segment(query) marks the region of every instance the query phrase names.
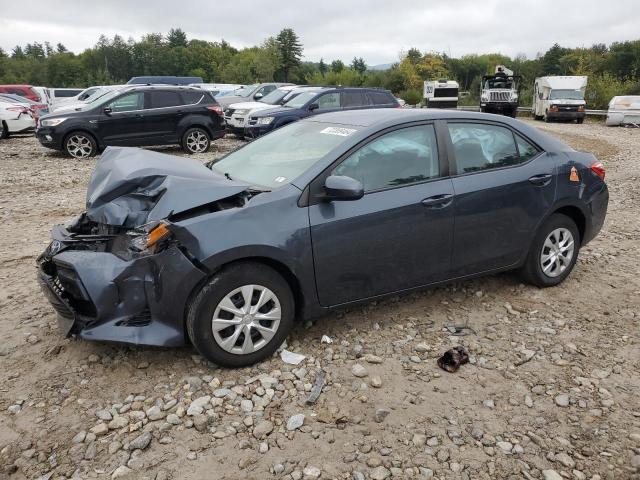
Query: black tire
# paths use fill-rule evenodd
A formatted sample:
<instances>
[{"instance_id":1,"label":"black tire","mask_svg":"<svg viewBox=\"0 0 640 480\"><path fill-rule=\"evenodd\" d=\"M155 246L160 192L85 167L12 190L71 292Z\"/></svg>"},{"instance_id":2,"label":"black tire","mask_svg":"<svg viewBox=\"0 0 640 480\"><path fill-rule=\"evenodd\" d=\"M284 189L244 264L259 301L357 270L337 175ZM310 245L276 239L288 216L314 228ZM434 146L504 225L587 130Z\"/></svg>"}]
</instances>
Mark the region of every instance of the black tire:
<instances>
[{"instance_id":1,"label":"black tire","mask_svg":"<svg viewBox=\"0 0 640 480\"><path fill-rule=\"evenodd\" d=\"M544 222L536 233L526 260L524 265L520 271L525 281L538 287L543 288L555 286L561 283L569 276L575 265L579 252L581 241L579 231L574 221L569 217L565 215L556 213L551 216ZM556 276L550 276L543 272L541 261L541 257L545 242L550 234L557 229L565 229L569 231L573 238L573 253L569 263L564 270Z\"/></svg>"},{"instance_id":2,"label":"black tire","mask_svg":"<svg viewBox=\"0 0 640 480\"><path fill-rule=\"evenodd\" d=\"M292 328L295 315L294 297L288 284L278 272L263 264L251 262L238 262L225 267L213 276L200 290L188 306L186 323L188 335L196 350L206 358L217 365L234 368L248 366L271 356L284 341ZM219 346L212 329L212 321L219 303L233 291L245 285L255 285L265 287L273 292L280 305L281 318L273 337L252 353L232 353ZM234 344L238 349L245 335L242 331ZM225 333L229 339L231 334L220 329L218 335Z\"/></svg>"},{"instance_id":3,"label":"black tire","mask_svg":"<svg viewBox=\"0 0 640 480\"><path fill-rule=\"evenodd\" d=\"M550 119L548 115L548 112L545 112L545 115L543 117L544 122L546 123L550 123Z\"/></svg>"},{"instance_id":4,"label":"black tire","mask_svg":"<svg viewBox=\"0 0 640 480\"><path fill-rule=\"evenodd\" d=\"M579 118L575 120L577 121L577 124L583 124L584 122L584 118Z\"/></svg>"},{"instance_id":5,"label":"black tire","mask_svg":"<svg viewBox=\"0 0 640 480\"><path fill-rule=\"evenodd\" d=\"M204 153L209 150L211 143L211 139L208 132L202 128L198 127L194 127L186 130L181 139L181 146L184 152L189 154Z\"/></svg>"},{"instance_id":6,"label":"black tire","mask_svg":"<svg viewBox=\"0 0 640 480\"><path fill-rule=\"evenodd\" d=\"M97 143L93 136L83 131L71 131L65 138L63 144L63 149L67 155L77 159L87 158L95 156L97 152Z\"/></svg>"},{"instance_id":7,"label":"black tire","mask_svg":"<svg viewBox=\"0 0 640 480\"><path fill-rule=\"evenodd\" d=\"M1 125L0 126L0 139L4 139L9 138L10 134L7 124L3 121Z\"/></svg>"}]
</instances>

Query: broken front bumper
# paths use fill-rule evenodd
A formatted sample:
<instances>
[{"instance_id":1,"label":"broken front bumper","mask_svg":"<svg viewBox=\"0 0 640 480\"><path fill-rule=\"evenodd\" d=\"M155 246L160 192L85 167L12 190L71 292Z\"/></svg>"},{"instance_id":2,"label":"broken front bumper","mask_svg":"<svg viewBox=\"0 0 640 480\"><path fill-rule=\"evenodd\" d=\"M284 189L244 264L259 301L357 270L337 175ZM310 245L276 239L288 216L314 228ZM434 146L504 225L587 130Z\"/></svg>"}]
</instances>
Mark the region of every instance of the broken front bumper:
<instances>
[{"instance_id":1,"label":"broken front bumper","mask_svg":"<svg viewBox=\"0 0 640 480\"><path fill-rule=\"evenodd\" d=\"M38 278L44 292L57 314L59 327L64 335L76 334L83 339L163 346L177 346L186 344L184 325L185 313L190 294L205 277L205 273L195 266L179 248L172 246L157 254L131 259L123 259L112 253L73 249L55 240L38 260ZM61 248L59 254L51 251Z\"/></svg>"}]
</instances>

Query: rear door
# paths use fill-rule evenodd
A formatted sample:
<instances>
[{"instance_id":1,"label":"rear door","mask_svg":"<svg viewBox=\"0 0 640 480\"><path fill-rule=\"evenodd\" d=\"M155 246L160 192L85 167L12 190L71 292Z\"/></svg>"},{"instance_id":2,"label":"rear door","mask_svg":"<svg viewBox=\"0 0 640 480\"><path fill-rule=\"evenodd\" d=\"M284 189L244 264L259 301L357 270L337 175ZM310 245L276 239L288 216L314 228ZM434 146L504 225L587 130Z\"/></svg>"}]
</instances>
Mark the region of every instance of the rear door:
<instances>
[{"instance_id":1,"label":"rear door","mask_svg":"<svg viewBox=\"0 0 640 480\"><path fill-rule=\"evenodd\" d=\"M170 139L174 141L177 137L178 122L187 113L187 109L179 92L175 90L152 90L147 93L148 97L147 107L144 112L145 134L144 141L150 144L156 142Z\"/></svg>"},{"instance_id":2,"label":"rear door","mask_svg":"<svg viewBox=\"0 0 640 480\"><path fill-rule=\"evenodd\" d=\"M356 110L366 108L371 108L372 104L369 98L364 91L356 90L346 90L341 93L341 105L343 109L348 110Z\"/></svg>"},{"instance_id":3,"label":"rear door","mask_svg":"<svg viewBox=\"0 0 640 480\"><path fill-rule=\"evenodd\" d=\"M541 150L530 140L504 124L456 121L450 121L447 125L452 145L450 159L453 178L455 221L452 273L456 277L515 265L525 256L537 226L547 214L554 202L556 183L556 162L552 155Z\"/></svg>"},{"instance_id":4,"label":"rear door","mask_svg":"<svg viewBox=\"0 0 640 480\"><path fill-rule=\"evenodd\" d=\"M439 152L433 123L426 123L394 129L378 135L340 160L310 185L311 198L321 191L328 174L349 176L360 181L365 189L364 197L355 201L311 202L309 213L318 296L322 305L331 306L415 287L446 279L449 273L453 232L452 183L441 168L446 159Z\"/></svg>"}]
</instances>

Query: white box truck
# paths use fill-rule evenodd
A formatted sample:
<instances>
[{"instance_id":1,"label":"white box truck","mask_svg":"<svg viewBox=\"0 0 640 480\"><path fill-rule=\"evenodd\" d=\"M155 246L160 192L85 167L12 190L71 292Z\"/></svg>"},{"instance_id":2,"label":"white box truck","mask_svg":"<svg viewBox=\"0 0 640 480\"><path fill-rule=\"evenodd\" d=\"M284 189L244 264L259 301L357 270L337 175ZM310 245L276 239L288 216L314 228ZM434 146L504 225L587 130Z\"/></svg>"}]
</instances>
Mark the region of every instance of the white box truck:
<instances>
[{"instance_id":1,"label":"white box truck","mask_svg":"<svg viewBox=\"0 0 640 480\"><path fill-rule=\"evenodd\" d=\"M442 79L444 80L430 81L424 81L423 92L423 97L427 108L433 108L456 109L458 102L459 84L455 81Z\"/></svg>"},{"instance_id":2,"label":"white box truck","mask_svg":"<svg viewBox=\"0 0 640 480\"><path fill-rule=\"evenodd\" d=\"M583 123L585 116L586 103L584 99L588 76L548 76L536 78L534 85L532 113L535 119L543 119L547 122L558 119L569 120L576 120L577 123Z\"/></svg>"}]
</instances>

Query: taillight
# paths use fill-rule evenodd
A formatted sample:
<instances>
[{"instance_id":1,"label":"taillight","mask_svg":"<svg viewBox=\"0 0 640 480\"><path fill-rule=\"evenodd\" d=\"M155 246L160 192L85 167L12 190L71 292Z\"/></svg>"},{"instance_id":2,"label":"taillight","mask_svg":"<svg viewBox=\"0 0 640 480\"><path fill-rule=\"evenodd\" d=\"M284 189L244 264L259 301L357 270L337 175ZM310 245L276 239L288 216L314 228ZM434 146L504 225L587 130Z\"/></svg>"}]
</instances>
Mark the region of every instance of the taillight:
<instances>
[{"instance_id":1,"label":"taillight","mask_svg":"<svg viewBox=\"0 0 640 480\"><path fill-rule=\"evenodd\" d=\"M578 108L578 112L583 112L585 111L585 107L583 106L579 106Z\"/></svg>"},{"instance_id":2,"label":"taillight","mask_svg":"<svg viewBox=\"0 0 640 480\"><path fill-rule=\"evenodd\" d=\"M591 170L603 180L605 179L605 175L606 173L604 165L601 162L597 161L590 166Z\"/></svg>"},{"instance_id":3,"label":"taillight","mask_svg":"<svg viewBox=\"0 0 640 480\"><path fill-rule=\"evenodd\" d=\"M211 106L207 106L206 108L211 111L212 111L221 116L224 114L222 108L218 105L213 105Z\"/></svg>"}]
</instances>

